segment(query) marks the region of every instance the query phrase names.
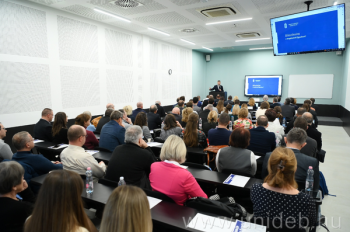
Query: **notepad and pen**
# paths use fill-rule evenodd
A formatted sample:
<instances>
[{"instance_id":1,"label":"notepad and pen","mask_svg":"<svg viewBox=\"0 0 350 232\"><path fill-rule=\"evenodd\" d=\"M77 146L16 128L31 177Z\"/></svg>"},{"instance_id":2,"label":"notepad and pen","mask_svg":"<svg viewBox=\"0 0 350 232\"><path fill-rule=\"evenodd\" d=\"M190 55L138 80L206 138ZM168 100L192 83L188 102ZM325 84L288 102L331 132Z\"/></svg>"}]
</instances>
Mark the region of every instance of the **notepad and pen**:
<instances>
[{"instance_id":1,"label":"notepad and pen","mask_svg":"<svg viewBox=\"0 0 350 232\"><path fill-rule=\"evenodd\" d=\"M90 153L88 154L93 155L99 152L98 150L85 150L85 152Z\"/></svg>"},{"instance_id":2,"label":"notepad and pen","mask_svg":"<svg viewBox=\"0 0 350 232\"><path fill-rule=\"evenodd\" d=\"M69 146L67 145L69 144L59 144L52 146L48 147L48 148L58 150L56 149L61 149Z\"/></svg>"},{"instance_id":3,"label":"notepad and pen","mask_svg":"<svg viewBox=\"0 0 350 232\"><path fill-rule=\"evenodd\" d=\"M222 183L235 186L240 187L244 187L246 185L250 178L248 177L238 175L230 174L230 176Z\"/></svg>"}]
</instances>

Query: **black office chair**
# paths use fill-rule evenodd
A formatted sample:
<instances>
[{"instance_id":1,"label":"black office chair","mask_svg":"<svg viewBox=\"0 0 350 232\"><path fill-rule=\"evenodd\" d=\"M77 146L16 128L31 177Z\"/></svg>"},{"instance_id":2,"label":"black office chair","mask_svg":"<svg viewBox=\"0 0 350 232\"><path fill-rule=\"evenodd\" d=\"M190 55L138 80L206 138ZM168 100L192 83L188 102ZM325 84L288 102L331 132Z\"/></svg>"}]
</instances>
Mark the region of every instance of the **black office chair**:
<instances>
[{"instance_id":1,"label":"black office chair","mask_svg":"<svg viewBox=\"0 0 350 232\"><path fill-rule=\"evenodd\" d=\"M105 152L107 152L111 153L112 152L108 149L101 147L96 147L93 149Z\"/></svg>"},{"instance_id":2,"label":"black office chair","mask_svg":"<svg viewBox=\"0 0 350 232\"><path fill-rule=\"evenodd\" d=\"M238 171L234 169L224 169L220 172L227 174L232 174L239 175L247 177L254 177L253 175L246 173L244 173L240 171Z\"/></svg>"},{"instance_id":3,"label":"black office chair","mask_svg":"<svg viewBox=\"0 0 350 232\"><path fill-rule=\"evenodd\" d=\"M185 162L180 165L191 167L189 168L194 168L204 170L210 170L210 171L212 170L208 167L201 164L194 163L190 162Z\"/></svg>"},{"instance_id":4,"label":"black office chair","mask_svg":"<svg viewBox=\"0 0 350 232\"><path fill-rule=\"evenodd\" d=\"M148 196L156 198L167 202L174 203L175 203L175 201L166 195L160 192L156 191L154 191L142 188L142 189L146 194Z\"/></svg>"},{"instance_id":5,"label":"black office chair","mask_svg":"<svg viewBox=\"0 0 350 232\"><path fill-rule=\"evenodd\" d=\"M153 132L154 138L159 137L160 137L161 129L155 129L153 130L154 134Z\"/></svg>"},{"instance_id":6,"label":"black office chair","mask_svg":"<svg viewBox=\"0 0 350 232\"><path fill-rule=\"evenodd\" d=\"M156 137L155 139L154 137L154 142L164 143L166 141L158 137Z\"/></svg>"},{"instance_id":7,"label":"black office chair","mask_svg":"<svg viewBox=\"0 0 350 232\"><path fill-rule=\"evenodd\" d=\"M86 175L84 174L80 174L81 178L85 181L86 179Z\"/></svg>"},{"instance_id":8,"label":"black office chair","mask_svg":"<svg viewBox=\"0 0 350 232\"><path fill-rule=\"evenodd\" d=\"M99 135L100 135L100 131L95 131L92 133Z\"/></svg>"}]
</instances>

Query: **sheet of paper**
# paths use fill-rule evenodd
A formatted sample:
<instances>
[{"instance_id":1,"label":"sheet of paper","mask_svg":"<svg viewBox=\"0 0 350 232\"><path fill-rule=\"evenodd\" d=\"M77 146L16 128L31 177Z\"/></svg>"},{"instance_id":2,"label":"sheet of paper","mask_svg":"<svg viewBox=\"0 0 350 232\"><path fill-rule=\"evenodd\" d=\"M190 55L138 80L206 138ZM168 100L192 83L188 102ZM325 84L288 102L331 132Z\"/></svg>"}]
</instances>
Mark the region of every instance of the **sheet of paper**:
<instances>
[{"instance_id":1,"label":"sheet of paper","mask_svg":"<svg viewBox=\"0 0 350 232\"><path fill-rule=\"evenodd\" d=\"M147 143L149 147L163 146L163 143L155 142L149 142Z\"/></svg>"},{"instance_id":2,"label":"sheet of paper","mask_svg":"<svg viewBox=\"0 0 350 232\"><path fill-rule=\"evenodd\" d=\"M54 149L58 150L56 149L61 149L69 146L67 145L69 144L59 144L59 146L54 148L54 146L47 147L49 148Z\"/></svg>"},{"instance_id":3,"label":"sheet of paper","mask_svg":"<svg viewBox=\"0 0 350 232\"><path fill-rule=\"evenodd\" d=\"M247 222L245 222L237 220L236 223L235 227L233 231L234 232L266 232L266 227L260 225Z\"/></svg>"},{"instance_id":4,"label":"sheet of paper","mask_svg":"<svg viewBox=\"0 0 350 232\"><path fill-rule=\"evenodd\" d=\"M248 177L237 175L231 174L224 182L224 184L227 184L239 187L244 187L246 185L250 178Z\"/></svg>"},{"instance_id":5,"label":"sheet of paper","mask_svg":"<svg viewBox=\"0 0 350 232\"><path fill-rule=\"evenodd\" d=\"M150 209L151 209L155 206L162 201L162 200L148 196L147 195L148 202L149 200Z\"/></svg>"},{"instance_id":6,"label":"sheet of paper","mask_svg":"<svg viewBox=\"0 0 350 232\"><path fill-rule=\"evenodd\" d=\"M259 156L255 155L256 160L260 158L262 156Z\"/></svg>"},{"instance_id":7,"label":"sheet of paper","mask_svg":"<svg viewBox=\"0 0 350 232\"><path fill-rule=\"evenodd\" d=\"M152 130L150 130L150 133L153 134L155 132Z\"/></svg>"},{"instance_id":8,"label":"sheet of paper","mask_svg":"<svg viewBox=\"0 0 350 232\"><path fill-rule=\"evenodd\" d=\"M222 218L218 218L210 216L205 215L200 213L197 213L195 217L191 220L187 227L206 232L232 232L234 229L236 224L235 220L229 220L231 219L226 220Z\"/></svg>"},{"instance_id":9,"label":"sheet of paper","mask_svg":"<svg viewBox=\"0 0 350 232\"><path fill-rule=\"evenodd\" d=\"M42 142L44 142L44 140L34 139L34 144Z\"/></svg>"},{"instance_id":10,"label":"sheet of paper","mask_svg":"<svg viewBox=\"0 0 350 232\"><path fill-rule=\"evenodd\" d=\"M253 109L253 106L248 106L248 109Z\"/></svg>"},{"instance_id":11,"label":"sheet of paper","mask_svg":"<svg viewBox=\"0 0 350 232\"><path fill-rule=\"evenodd\" d=\"M99 152L98 150L84 150L91 155L93 155Z\"/></svg>"},{"instance_id":12,"label":"sheet of paper","mask_svg":"<svg viewBox=\"0 0 350 232\"><path fill-rule=\"evenodd\" d=\"M181 165L179 166L185 169L189 168L188 167L188 166Z\"/></svg>"}]
</instances>

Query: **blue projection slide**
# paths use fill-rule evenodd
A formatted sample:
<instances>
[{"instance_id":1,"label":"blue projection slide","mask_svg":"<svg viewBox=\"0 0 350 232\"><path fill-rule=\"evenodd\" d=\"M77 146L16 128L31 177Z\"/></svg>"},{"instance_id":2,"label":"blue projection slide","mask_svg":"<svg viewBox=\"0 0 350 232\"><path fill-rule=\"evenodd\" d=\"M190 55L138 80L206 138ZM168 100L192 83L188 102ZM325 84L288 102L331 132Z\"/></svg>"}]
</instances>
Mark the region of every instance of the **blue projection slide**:
<instances>
[{"instance_id":1,"label":"blue projection slide","mask_svg":"<svg viewBox=\"0 0 350 232\"><path fill-rule=\"evenodd\" d=\"M278 95L279 85L279 78L277 77L275 78L249 78L248 81L248 87L247 94L258 95Z\"/></svg>"},{"instance_id":2,"label":"blue projection slide","mask_svg":"<svg viewBox=\"0 0 350 232\"><path fill-rule=\"evenodd\" d=\"M276 22L276 30L278 37L278 53L288 53L331 49L338 48L338 11L330 11L328 12L297 18Z\"/></svg>"}]
</instances>

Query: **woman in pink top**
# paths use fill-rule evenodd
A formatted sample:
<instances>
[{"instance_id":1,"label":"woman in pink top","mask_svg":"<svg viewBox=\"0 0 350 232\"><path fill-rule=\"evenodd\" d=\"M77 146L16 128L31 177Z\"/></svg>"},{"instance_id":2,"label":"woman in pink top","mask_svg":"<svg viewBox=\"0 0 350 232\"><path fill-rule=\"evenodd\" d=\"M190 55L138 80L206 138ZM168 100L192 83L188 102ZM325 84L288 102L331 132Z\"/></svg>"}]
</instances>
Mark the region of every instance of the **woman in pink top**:
<instances>
[{"instance_id":1,"label":"woman in pink top","mask_svg":"<svg viewBox=\"0 0 350 232\"><path fill-rule=\"evenodd\" d=\"M186 147L183 141L180 137L175 135L170 135L167 139L162 147L160 157L163 162L156 162L151 165L151 172L149 176L150 182L153 189L166 195L173 199L178 205L183 205L186 200L190 198L197 197L202 197L207 198L207 196L200 187L195 179L189 171L182 167L181 167L180 163L185 162L186 156Z\"/></svg>"}]
</instances>

